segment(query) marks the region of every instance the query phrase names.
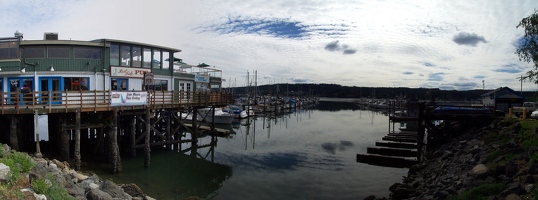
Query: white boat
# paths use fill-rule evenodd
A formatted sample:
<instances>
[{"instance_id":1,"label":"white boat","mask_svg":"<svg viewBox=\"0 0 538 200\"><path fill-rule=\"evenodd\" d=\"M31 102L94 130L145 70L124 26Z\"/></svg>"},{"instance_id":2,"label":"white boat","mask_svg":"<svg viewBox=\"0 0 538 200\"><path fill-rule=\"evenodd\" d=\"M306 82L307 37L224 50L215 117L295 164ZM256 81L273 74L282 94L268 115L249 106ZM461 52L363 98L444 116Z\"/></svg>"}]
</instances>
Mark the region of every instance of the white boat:
<instances>
[{"instance_id":1,"label":"white boat","mask_svg":"<svg viewBox=\"0 0 538 200\"><path fill-rule=\"evenodd\" d=\"M231 124L235 117L235 115L224 112L223 112L221 108L214 108L214 115L212 115L213 112L211 108L201 108L203 109L198 109L198 121L202 121L202 119L206 119L204 120L211 123L222 124Z\"/></svg>"}]
</instances>

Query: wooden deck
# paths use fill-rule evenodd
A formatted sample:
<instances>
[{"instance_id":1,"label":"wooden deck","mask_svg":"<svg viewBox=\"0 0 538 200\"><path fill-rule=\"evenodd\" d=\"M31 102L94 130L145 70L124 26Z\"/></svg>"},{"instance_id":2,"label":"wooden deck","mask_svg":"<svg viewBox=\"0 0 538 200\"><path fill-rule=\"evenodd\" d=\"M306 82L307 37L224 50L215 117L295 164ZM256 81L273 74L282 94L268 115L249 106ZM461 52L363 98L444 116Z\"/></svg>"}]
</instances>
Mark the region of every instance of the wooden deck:
<instances>
[{"instance_id":1,"label":"wooden deck","mask_svg":"<svg viewBox=\"0 0 538 200\"><path fill-rule=\"evenodd\" d=\"M77 111L84 112L92 112L118 110L134 110L150 108L150 109L173 108L182 108L212 106L224 106L233 103L233 99L232 94L226 93L198 93L182 91L148 91L146 102L139 105L113 105L111 100L113 91L108 90L104 91L94 90L92 91L62 91L19 93L21 92L0 92L1 114L32 114L36 111L41 114L52 113L68 113ZM133 92L144 92L142 91L132 91ZM132 92L130 91L123 91L124 92Z\"/></svg>"}]
</instances>

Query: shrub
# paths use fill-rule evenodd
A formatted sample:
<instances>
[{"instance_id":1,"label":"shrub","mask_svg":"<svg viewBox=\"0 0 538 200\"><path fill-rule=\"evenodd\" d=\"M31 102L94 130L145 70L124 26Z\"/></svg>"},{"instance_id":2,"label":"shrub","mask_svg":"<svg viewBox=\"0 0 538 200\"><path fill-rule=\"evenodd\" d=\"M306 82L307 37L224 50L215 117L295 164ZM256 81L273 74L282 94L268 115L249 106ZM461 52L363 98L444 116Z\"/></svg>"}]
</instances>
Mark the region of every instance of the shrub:
<instances>
[{"instance_id":1,"label":"shrub","mask_svg":"<svg viewBox=\"0 0 538 200\"><path fill-rule=\"evenodd\" d=\"M501 192L505 189L503 184L497 183L495 184L484 184L471 189L465 192L460 195L453 198L451 199L458 200L475 200L488 199L489 196L496 195Z\"/></svg>"}]
</instances>

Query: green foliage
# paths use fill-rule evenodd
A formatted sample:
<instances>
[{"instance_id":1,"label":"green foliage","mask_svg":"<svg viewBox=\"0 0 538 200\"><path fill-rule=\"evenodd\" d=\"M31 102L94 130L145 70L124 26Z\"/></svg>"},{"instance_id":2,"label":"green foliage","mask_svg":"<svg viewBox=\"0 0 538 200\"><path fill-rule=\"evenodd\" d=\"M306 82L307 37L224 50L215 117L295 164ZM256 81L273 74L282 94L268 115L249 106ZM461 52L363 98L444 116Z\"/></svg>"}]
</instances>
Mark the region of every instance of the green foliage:
<instances>
[{"instance_id":1,"label":"green foliage","mask_svg":"<svg viewBox=\"0 0 538 200\"><path fill-rule=\"evenodd\" d=\"M46 194L46 191L47 193L49 187L50 187L46 179L39 179L32 181L31 185L33 190L37 193L40 194Z\"/></svg>"},{"instance_id":2,"label":"green foliage","mask_svg":"<svg viewBox=\"0 0 538 200\"><path fill-rule=\"evenodd\" d=\"M484 184L471 189L455 197L451 198L453 200L477 200L488 199L489 196L495 195L501 192L505 189L503 184L499 183L495 183L497 184Z\"/></svg>"},{"instance_id":3,"label":"green foliage","mask_svg":"<svg viewBox=\"0 0 538 200\"><path fill-rule=\"evenodd\" d=\"M520 60L527 62L534 62L534 68L528 71L526 75L522 79L528 79L532 81L534 80L537 85L538 83L538 23L538 11L536 11L528 17L523 18L520 22L516 27L519 28L523 28L525 33L522 39L520 39L519 44L515 52L518 56Z\"/></svg>"}]
</instances>

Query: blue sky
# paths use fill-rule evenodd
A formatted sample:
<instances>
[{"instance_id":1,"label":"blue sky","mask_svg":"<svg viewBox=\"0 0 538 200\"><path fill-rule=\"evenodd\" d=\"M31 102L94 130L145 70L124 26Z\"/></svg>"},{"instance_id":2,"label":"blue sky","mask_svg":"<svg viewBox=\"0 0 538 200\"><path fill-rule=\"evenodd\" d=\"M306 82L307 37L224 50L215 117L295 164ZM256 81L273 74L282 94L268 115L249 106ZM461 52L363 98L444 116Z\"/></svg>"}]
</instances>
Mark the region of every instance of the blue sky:
<instances>
[{"instance_id":1,"label":"blue sky","mask_svg":"<svg viewBox=\"0 0 538 200\"><path fill-rule=\"evenodd\" d=\"M25 40L42 39L44 32L59 32L59 39L86 40L109 38L155 44L184 50L176 56L189 64L206 63L223 71L224 87L245 85L247 72L251 74L256 70L258 85L276 83L333 83L347 86L384 87L440 88L450 90L489 89L506 86L520 90L519 77L532 68L531 64L520 61L515 53L516 46L520 44L524 30L515 28L522 18L531 15L538 6L538 2L534 0L501 1L479 0L472 1L462 0L445 1L439 0L296 0L292 1L268 0L177 0L135 1L119 0L115 1L93 0L29 1L0 0L0 37L11 37L16 30L23 32ZM523 83L523 90L537 90L538 86L528 81Z\"/></svg>"}]
</instances>

